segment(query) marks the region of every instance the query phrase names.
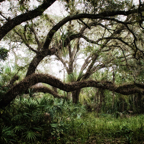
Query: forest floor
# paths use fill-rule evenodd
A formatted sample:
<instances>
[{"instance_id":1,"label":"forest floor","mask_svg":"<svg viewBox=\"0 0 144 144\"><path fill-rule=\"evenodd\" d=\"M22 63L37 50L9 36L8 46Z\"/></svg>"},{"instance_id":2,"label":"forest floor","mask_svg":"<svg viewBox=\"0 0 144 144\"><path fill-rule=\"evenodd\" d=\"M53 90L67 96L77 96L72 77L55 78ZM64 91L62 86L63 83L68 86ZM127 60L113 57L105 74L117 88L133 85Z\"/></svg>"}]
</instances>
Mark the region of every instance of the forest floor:
<instances>
[{"instance_id":1,"label":"forest floor","mask_svg":"<svg viewBox=\"0 0 144 144\"><path fill-rule=\"evenodd\" d=\"M79 104L80 105L75 105L71 103L64 102L60 100L55 100L47 98L39 99L34 99L30 98L28 99L25 98L21 99L17 99L8 107L4 109L0 109L0 144L144 144L144 115L142 114L136 115L132 115L124 114L117 117L115 113L111 114L101 113L98 114L94 112L88 112L83 105Z\"/></svg>"}]
</instances>

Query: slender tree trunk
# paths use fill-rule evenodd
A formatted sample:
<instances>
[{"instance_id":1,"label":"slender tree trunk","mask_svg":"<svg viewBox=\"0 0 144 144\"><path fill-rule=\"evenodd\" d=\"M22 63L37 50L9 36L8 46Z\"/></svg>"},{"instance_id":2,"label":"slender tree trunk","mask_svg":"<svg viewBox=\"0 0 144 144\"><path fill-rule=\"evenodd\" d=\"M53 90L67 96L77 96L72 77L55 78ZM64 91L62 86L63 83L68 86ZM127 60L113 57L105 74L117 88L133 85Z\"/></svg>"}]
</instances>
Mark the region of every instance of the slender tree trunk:
<instances>
[{"instance_id":1,"label":"slender tree trunk","mask_svg":"<svg viewBox=\"0 0 144 144\"><path fill-rule=\"evenodd\" d=\"M139 92L137 95L137 109L138 113L143 113L143 109L142 96Z\"/></svg>"},{"instance_id":2,"label":"slender tree trunk","mask_svg":"<svg viewBox=\"0 0 144 144\"><path fill-rule=\"evenodd\" d=\"M103 89L100 89L100 96L99 94L100 98L99 109L99 113L101 109L104 101L104 93Z\"/></svg>"},{"instance_id":3,"label":"slender tree trunk","mask_svg":"<svg viewBox=\"0 0 144 144\"><path fill-rule=\"evenodd\" d=\"M113 92L112 96L113 94L112 103L112 111L114 107L115 96L113 91L112 94Z\"/></svg>"},{"instance_id":4,"label":"slender tree trunk","mask_svg":"<svg viewBox=\"0 0 144 144\"><path fill-rule=\"evenodd\" d=\"M123 98L122 105L122 112L124 112L125 108L125 100Z\"/></svg>"},{"instance_id":5,"label":"slender tree trunk","mask_svg":"<svg viewBox=\"0 0 144 144\"><path fill-rule=\"evenodd\" d=\"M73 103L75 103L75 104L79 102L79 100L80 88L79 90L73 91L72 94Z\"/></svg>"},{"instance_id":6,"label":"slender tree trunk","mask_svg":"<svg viewBox=\"0 0 144 144\"><path fill-rule=\"evenodd\" d=\"M97 116L98 116L99 109L100 99L100 92L98 88L96 95L97 95L97 104L96 108Z\"/></svg>"},{"instance_id":7,"label":"slender tree trunk","mask_svg":"<svg viewBox=\"0 0 144 144\"><path fill-rule=\"evenodd\" d=\"M115 94L113 90L112 94L113 92L112 104L112 108L113 110L114 106ZM115 82L115 78L114 67L113 68L113 85Z\"/></svg>"}]
</instances>

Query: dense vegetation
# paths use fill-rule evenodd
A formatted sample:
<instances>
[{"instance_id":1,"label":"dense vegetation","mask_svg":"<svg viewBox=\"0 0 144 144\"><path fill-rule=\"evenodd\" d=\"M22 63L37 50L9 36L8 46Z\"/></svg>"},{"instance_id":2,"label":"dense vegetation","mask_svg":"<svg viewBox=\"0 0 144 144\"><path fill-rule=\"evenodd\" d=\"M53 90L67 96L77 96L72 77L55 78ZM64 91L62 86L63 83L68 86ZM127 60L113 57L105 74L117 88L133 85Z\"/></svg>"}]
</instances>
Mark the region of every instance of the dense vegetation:
<instances>
[{"instance_id":1,"label":"dense vegetation","mask_svg":"<svg viewBox=\"0 0 144 144\"><path fill-rule=\"evenodd\" d=\"M28 143L36 144L47 143L59 143L57 144L66 143L143 143L144 132L143 115L137 115L133 116L128 114L119 116L119 117L114 113L111 114L103 112L99 113L92 112L92 113L87 112L86 108L80 104L74 104L61 99L54 99L50 96L46 95L42 98L37 98L39 97L34 98L26 97L27 98L20 97L15 100L11 105L4 110L1 110L1 120L0 118L1 129L0 134L1 132L0 142L3 143L23 143L21 144Z\"/></svg>"},{"instance_id":2,"label":"dense vegetation","mask_svg":"<svg viewBox=\"0 0 144 144\"><path fill-rule=\"evenodd\" d=\"M143 46L144 40L144 23L144 2L141 0L98 0L32 0L19 0L15 1L7 0L0 0L0 97L0 143L17 144L23 144L30 143L34 144L55 143L131 143L135 144L144 143L144 125L143 121L144 105L144 50Z\"/></svg>"}]
</instances>

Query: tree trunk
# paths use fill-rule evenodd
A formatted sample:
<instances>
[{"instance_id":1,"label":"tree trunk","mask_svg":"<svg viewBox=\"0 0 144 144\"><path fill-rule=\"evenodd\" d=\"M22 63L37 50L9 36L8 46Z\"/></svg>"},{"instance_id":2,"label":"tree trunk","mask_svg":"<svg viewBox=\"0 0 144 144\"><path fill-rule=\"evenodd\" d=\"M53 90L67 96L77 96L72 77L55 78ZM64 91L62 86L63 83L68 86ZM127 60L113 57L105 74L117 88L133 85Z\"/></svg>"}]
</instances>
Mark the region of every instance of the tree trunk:
<instances>
[{"instance_id":1,"label":"tree trunk","mask_svg":"<svg viewBox=\"0 0 144 144\"><path fill-rule=\"evenodd\" d=\"M115 98L115 95L113 91L112 93L112 97L113 95L112 102L112 111L114 107Z\"/></svg>"},{"instance_id":2,"label":"tree trunk","mask_svg":"<svg viewBox=\"0 0 144 144\"><path fill-rule=\"evenodd\" d=\"M36 55L33 59L29 65L29 67L27 72L26 77L34 73L38 65L44 57L43 55Z\"/></svg>"},{"instance_id":3,"label":"tree trunk","mask_svg":"<svg viewBox=\"0 0 144 144\"><path fill-rule=\"evenodd\" d=\"M79 102L79 100L80 88L79 90L73 91L72 94L73 103L75 103L75 104Z\"/></svg>"},{"instance_id":4,"label":"tree trunk","mask_svg":"<svg viewBox=\"0 0 144 144\"><path fill-rule=\"evenodd\" d=\"M100 96L99 111L100 112L101 111L104 100L105 101L104 97L105 99L104 94L104 93L103 89L99 89L100 93L99 97Z\"/></svg>"}]
</instances>

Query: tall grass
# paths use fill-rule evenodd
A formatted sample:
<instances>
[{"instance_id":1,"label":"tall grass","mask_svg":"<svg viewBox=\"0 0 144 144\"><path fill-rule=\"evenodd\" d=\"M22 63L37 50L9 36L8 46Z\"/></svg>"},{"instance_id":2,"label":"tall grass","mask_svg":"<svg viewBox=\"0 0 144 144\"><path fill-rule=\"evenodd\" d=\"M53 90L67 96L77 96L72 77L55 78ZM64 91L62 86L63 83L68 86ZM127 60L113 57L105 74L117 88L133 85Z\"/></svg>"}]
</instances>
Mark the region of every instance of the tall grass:
<instances>
[{"instance_id":1,"label":"tall grass","mask_svg":"<svg viewBox=\"0 0 144 144\"><path fill-rule=\"evenodd\" d=\"M119 118L117 119L111 116L112 115L108 115L97 117L93 116L96 114L92 113L90 115L89 113L86 117L69 122L71 123L69 129L69 136L68 136L71 140L75 139L75 142L81 139L82 143L83 143L90 140L91 138L95 139L97 143L105 142L108 138L117 140L115 139L119 138L120 142L124 141L126 143L134 143L139 141L139 140L144 142L144 131L143 127L144 125L144 121L143 123L144 116L142 115L137 116L128 118ZM71 135L73 136L72 139L71 139Z\"/></svg>"}]
</instances>

